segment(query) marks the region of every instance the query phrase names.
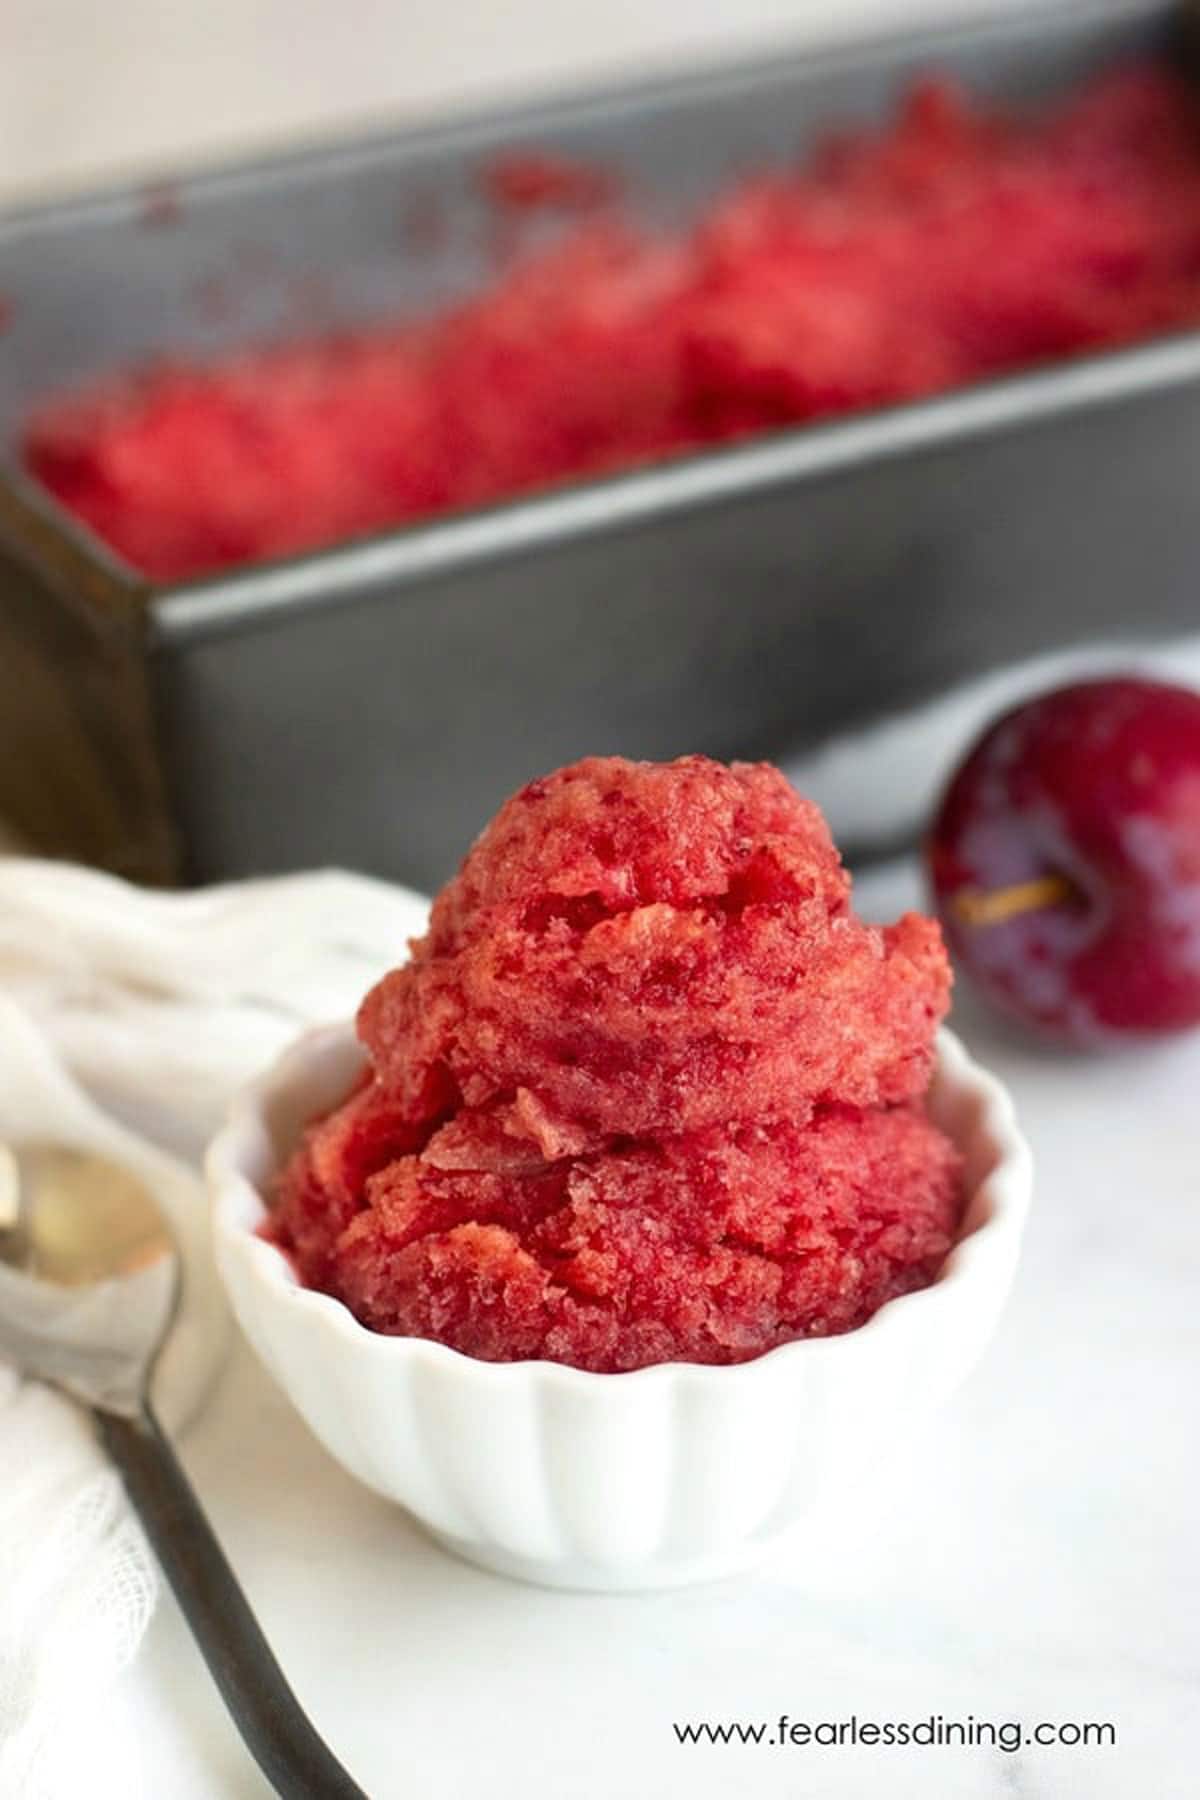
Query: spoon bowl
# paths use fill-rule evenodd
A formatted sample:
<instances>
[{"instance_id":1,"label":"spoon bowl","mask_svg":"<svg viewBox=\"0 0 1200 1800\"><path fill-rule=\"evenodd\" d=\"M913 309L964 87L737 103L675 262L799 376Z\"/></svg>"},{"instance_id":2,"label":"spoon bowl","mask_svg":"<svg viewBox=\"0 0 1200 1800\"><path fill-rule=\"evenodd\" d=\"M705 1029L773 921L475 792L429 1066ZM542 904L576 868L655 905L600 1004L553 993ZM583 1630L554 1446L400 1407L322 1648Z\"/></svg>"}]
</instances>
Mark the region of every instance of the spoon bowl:
<instances>
[{"instance_id":1,"label":"spoon bowl","mask_svg":"<svg viewBox=\"0 0 1200 1800\"><path fill-rule=\"evenodd\" d=\"M172 1323L179 1297L180 1271L176 1247L152 1193L130 1170L105 1158L65 1146L41 1144L15 1146L0 1144L0 1355L30 1376L63 1388L85 1404L131 1418L141 1409L157 1356Z\"/></svg>"}]
</instances>

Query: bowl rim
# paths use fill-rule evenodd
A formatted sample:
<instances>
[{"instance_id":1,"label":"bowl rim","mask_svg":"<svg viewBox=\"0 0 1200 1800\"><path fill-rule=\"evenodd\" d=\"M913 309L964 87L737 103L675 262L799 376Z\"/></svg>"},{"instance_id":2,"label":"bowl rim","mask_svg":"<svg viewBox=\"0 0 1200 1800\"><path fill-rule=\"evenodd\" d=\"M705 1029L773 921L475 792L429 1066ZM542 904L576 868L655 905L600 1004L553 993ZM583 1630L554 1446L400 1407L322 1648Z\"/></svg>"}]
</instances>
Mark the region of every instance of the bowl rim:
<instances>
[{"instance_id":1,"label":"bowl rim","mask_svg":"<svg viewBox=\"0 0 1200 1800\"><path fill-rule=\"evenodd\" d=\"M419 1359L479 1382L502 1384L537 1376L564 1389L593 1394L681 1379L734 1386L766 1368L845 1353L845 1346L887 1339L921 1307L927 1312L947 1290L973 1278L984 1261L1011 1243L1013 1261L1032 1199L1032 1153L1006 1085L977 1062L949 1028L938 1029L936 1075L974 1093L983 1105L978 1127L995 1145L996 1159L966 1200L964 1218L984 1203L984 1217L958 1237L932 1283L883 1303L863 1324L843 1333L795 1339L738 1364L705 1364L679 1359L619 1372L590 1371L542 1357L489 1362L425 1337L377 1332L362 1324L341 1300L302 1284L285 1252L257 1234L268 1207L258 1183L246 1170L246 1159L272 1141L264 1116L268 1106L302 1079L319 1059L356 1045L352 1021L308 1029L261 1074L236 1094L203 1157L212 1228L221 1280L229 1287L223 1252L237 1257L266 1305L288 1312L320 1336L337 1338L343 1350L397 1365ZM247 1220L248 1201L259 1214L252 1225Z\"/></svg>"}]
</instances>

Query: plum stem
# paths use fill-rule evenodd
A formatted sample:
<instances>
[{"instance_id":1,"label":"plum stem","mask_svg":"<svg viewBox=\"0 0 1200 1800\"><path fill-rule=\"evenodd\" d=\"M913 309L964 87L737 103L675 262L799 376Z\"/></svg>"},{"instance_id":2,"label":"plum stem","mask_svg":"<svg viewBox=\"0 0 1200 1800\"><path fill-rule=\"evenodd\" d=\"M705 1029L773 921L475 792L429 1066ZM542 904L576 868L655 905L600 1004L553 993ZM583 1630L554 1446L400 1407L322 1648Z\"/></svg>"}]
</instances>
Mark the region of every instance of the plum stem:
<instances>
[{"instance_id":1,"label":"plum stem","mask_svg":"<svg viewBox=\"0 0 1200 1800\"><path fill-rule=\"evenodd\" d=\"M1072 883L1063 874L1051 873L1024 882L989 891L966 887L952 897L952 909L966 925L974 927L999 924L1026 913L1054 906L1073 897L1076 891Z\"/></svg>"}]
</instances>

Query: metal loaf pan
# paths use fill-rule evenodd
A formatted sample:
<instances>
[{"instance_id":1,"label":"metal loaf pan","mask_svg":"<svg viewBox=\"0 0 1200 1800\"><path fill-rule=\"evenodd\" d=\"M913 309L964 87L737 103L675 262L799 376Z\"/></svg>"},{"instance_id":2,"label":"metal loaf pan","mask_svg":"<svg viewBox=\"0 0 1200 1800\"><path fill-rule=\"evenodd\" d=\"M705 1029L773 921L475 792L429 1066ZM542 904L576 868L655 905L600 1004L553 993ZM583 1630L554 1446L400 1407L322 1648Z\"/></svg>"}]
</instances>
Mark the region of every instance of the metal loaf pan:
<instances>
[{"instance_id":1,"label":"metal loaf pan","mask_svg":"<svg viewBox=\"0 0 1200 1800\"><path fill-rule=\"evenodd\" d=\"M1043 100L1132 53L1181 54L1179 8L1128 4L1044 11L818 56L797 56L319 152L13 216L0 229L0 275L9 323L0 350L0 815L45 851L78 855L148 879L205 879L337 861L428 885L444 876L501 797L527 777L582 753L780 755L1021 654L1111 633L1154 635L1194 623L1199 556L1200 334L1193 333L892 409L173 589L148 586L66 519L16 468L18 421L43 392L167 348L206 352L269 333L321 324L433 303L478 283L487 269L488 216L478 197L479 163L505 147L548 148L613 166L646 216L676 223L738 169L788 157L832 125L880 118L912 76L936 66L1006 100ZM413 222L435 214L442 229L414 246Z\"/></svg>"}]
</instances>

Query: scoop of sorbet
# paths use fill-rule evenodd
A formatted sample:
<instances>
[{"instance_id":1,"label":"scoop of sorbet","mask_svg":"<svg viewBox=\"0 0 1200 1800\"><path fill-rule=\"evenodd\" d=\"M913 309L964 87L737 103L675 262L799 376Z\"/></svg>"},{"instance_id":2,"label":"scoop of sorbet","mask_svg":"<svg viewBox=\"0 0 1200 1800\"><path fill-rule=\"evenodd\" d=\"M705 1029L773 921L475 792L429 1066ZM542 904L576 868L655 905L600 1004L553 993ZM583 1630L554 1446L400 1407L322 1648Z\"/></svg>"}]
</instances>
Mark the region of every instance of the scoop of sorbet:
<instances>
[{"instance_id":1,"label":"scoop of sorbet","mask_svg":"<svg viewBox=\"0 0 1200 1800\"><path fill-rule=\"evenodd\" d=\"M862 923L851 913L848 878L819 811L768 765L724 766L695 756L661 766L592 758L525 787L502 808L435 903L429 935L366 997L358 1026L376 1069L418 1120L441 1105L448 1084L470 1107L508 1105L514 1129L535 1139L547 1155L594 1146L607 1137L671 1134L734 1120L803 1122L816 1106L836 1101L862 1106L908 1101L924 1090L931 1070L934 1026L948 1004L949 972L937 924L912 914L884 931Z\"/></svg>"},{"instance_id":2,"label":"scoop of sorbet","mask_svg":"<svg viewBox=\"0 0 1200 1800\"><path fill-rule=\"evenodd\" d=\"M385 1332L426 1335L489 1361L540 1356L608 1372L666 1360L737 1362L797 1337L852 1329L890 1298L932 1280L952 1241L961 1208L958 1156L921 1110L951 979L937 924L912 914L881 930L852 913L847 878L820 813L770 767L687 758L665 765L592 758L528 785L503 806L435 902L427 935L364 999L358 1025L370 1064L358 1091L310 1131L279 1184L272 1230L309 1282L341 1297L363 1323Z\"/></svg>"}]
</instances>

